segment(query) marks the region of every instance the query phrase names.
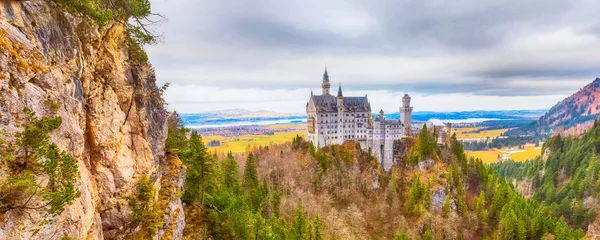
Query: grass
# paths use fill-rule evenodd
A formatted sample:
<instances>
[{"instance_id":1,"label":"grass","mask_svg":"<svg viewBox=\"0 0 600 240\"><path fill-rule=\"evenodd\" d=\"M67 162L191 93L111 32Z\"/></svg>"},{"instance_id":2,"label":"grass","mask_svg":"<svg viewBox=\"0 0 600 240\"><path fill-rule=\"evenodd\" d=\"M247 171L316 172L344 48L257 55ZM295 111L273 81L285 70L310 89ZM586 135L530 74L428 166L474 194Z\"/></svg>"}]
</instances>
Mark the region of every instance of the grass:
<instances>
[{"instance_id":1,"label":"grass","mask_svg":"<svg viewBox=\"0 0 600 240\"><path fill-rule=\"evenodd\" d=\"M238 153L245 152L250 148L261 146L268 146L272 144L279 144L287 142L291 142L296 135L305 136L306 132L304 131L293 131L289 132L277 132L272 135L244 135L242 136L229 138L220 136L209 136L203 137L203 141L206 143L213 140L221 140L221 146L213 147L208 147L209 152L225 153L230 151L234 153Z\"/></svg>"},{"instance_id":2,"label":"grass","mask_svg":"<svg viewBox=\"0 0 600 240\"><path fill-rule=\"evenodd\" d=\"M475 138L488 138L486 137L494 138L499 136L503 133L507 131L508 129L483 130L480 130L483 128L479 127L475 127L471 128L454 128L452 131L456 133L458 138L460 139Z\"/></svg>"},{"instance_id":3,"label":"grass","mask_svg":"<svg viewBox=\"0 0 600 240\"><path fill-rule=\"evenodd\" d=\"M508 151L506 148L502 149L497 149L477 151L466 151L467 156L472 157L470 156L477 158L481 158L484 163L496 163L498 155L508 154L511 159L515 161L520 162L532 159L541 154L541 148L537 147L537 148L533 145L526 145L524 149L520 150L516 149L512 151Z\"/></svg>"}]
</instances>

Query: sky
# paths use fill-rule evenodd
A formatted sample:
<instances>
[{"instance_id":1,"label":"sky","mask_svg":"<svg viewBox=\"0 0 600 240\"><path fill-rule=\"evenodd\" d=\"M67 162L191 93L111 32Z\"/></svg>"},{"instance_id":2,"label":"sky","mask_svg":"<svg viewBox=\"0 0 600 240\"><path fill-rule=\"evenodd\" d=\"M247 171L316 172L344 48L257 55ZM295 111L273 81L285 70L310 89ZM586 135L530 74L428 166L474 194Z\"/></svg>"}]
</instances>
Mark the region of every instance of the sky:
<instances>
[{"instance_id":1,"label":"sky","mask_svg":"<svg viewBox=\"0 0 600 240\"><path fill-rule=\"evenodd\" d=\"M382 109L387 112L397 112L404 94L411 94L414 111L447 111L525 109L547 109L600 76L600 19L597 15L600 5L598 0L527 0L482 1L478 0L441 1L387 0L368 1L360 0L308 0L298 1L276 0L151 0L153 11L165 15L165 21L153 29L162 36L159 43L146 48L157 75L158 84L171 83L165 95L169 110L188 113L233 109L262 110L291 113L303 113L311 91L320 95L323 72L326 65L334 94L341 83L344 96L368 96L373 109Z\"/></svg>"}]
</instances>

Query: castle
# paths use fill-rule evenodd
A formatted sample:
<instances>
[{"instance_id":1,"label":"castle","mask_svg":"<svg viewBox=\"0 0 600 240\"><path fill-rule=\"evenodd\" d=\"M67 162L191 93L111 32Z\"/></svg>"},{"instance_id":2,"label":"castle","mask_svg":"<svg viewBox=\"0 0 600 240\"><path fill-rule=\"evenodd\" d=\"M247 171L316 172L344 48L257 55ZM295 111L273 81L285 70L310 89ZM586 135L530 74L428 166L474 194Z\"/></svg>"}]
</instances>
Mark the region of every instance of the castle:
<instances>
[{"instance_id":1,"label":"castle","mask_svg":"<svg viewBox=\"0 0 600 240\"><path fill-rule=\"evenodd\" d=\"M411 122L413 109L410 105L411 98L406 93L402 99L402 107L400 107L400 120L386 120L382 109L377 117L372 117L370 104L366 95L363 97L349 97L343 96L341 84L338 89L337 96L330 95L330 88L331 86L327 69L325 69L322 84L322 95L315 95L312 93L306 106L307 120L307 140L313 143L314 147L321 147L332 144L341 144L347 140L357 141L364 151L371 149L372 153L378 160L382 168L386 170L390 169L394 162L394 142L411 133Z\"/></svg>"}]
</instances>

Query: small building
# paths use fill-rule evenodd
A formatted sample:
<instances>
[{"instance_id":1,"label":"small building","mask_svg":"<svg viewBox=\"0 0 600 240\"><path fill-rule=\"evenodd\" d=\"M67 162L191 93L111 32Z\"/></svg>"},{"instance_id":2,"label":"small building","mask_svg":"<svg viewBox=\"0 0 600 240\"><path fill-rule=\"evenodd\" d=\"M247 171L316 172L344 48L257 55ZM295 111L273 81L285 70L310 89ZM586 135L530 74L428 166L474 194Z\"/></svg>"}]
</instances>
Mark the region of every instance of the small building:
<instances>
[{"instance_id":1,"label":"small building","mask_svg":"<svg viewBox=\"0 0 600 240\"><path fill-rule=\"evenodd\" d=\"M443 123L440 119L434 118L428 120L425 124L430 131L437 131L438 134L437 139L438 144L442 145L445 143L449 143L451 136L452 127L451 123Z\"/></svg>"}]
</instances>

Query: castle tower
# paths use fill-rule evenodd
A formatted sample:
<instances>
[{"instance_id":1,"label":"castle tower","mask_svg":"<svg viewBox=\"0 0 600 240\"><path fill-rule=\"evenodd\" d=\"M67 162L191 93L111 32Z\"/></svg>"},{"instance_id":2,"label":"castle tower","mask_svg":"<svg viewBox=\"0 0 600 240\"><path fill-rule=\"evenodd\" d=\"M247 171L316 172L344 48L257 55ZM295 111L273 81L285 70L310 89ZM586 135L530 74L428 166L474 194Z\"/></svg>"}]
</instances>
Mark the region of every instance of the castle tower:
<instances>
[{"instance_id":1,"label":"castle tower","mask_svg":"<svg viewBox=\"0 0 600 240\"><path fill-rule=\"evenodd\" d=\"M337 121L338 124L337 129L337 134L338 144L342 144L344 141L343 114L344 107L343 102L343 96L341 86L341 82L338 89L337 97L336 97L338 113L337 116L338 116Z\"/></svg>"},{"instance_id":2,"label":"castle tower","mask_svg":"<svg viewBox=\"0 0 600 240\"><path fill-rule=\"evenodd\" d=\"M330 83L328 74L327 69L326 67L325 70L323 77L322 88L322 95L330 95Z\"/></svg>"},{"instance_id":3,"label":"castle tower","mask_svg":"<svg viewBox=\"0 0 600 240\"><path fill-rule=\"evenodd\" d=\"M411 133L411 124L413 107L411 106L410 105L411 97L407 94L406 93L402 99L402 106L400 109L400 121L404 124L405 128L405 135L410 135Z\"/></svg>"}]
</instances>

